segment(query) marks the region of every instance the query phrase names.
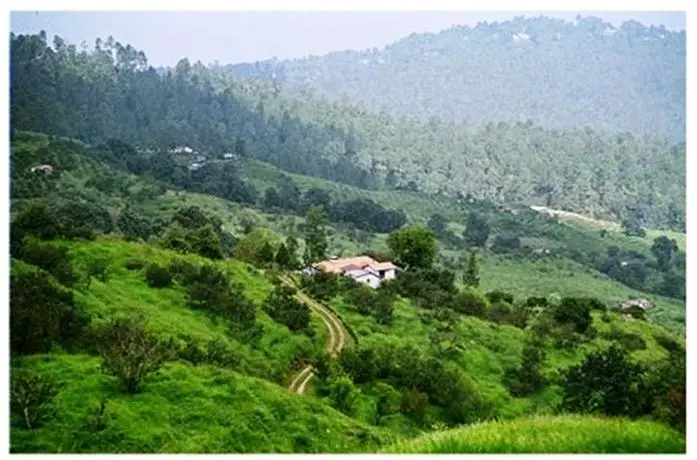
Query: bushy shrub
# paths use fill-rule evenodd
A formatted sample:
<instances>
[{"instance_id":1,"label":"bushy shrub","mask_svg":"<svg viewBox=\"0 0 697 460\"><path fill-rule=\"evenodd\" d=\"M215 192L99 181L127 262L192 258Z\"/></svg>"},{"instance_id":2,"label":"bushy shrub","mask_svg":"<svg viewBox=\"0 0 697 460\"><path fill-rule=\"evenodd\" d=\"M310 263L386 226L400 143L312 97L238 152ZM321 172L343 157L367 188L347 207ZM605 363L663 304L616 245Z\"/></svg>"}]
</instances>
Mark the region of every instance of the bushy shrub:
<instances>
[{"instance_id":1,"label":"bushy shrub","mask_svg":"<svg viewBox=\"0 0 697 460\"><path fill-rule=\"evenodd\" d=\"M342 290L341 280L339 276L319 270L315 275L303 277L301 281L301 287L308 292L308 294L317 299L327 301L339 294Z\"/></svg>"},{"instance_id":2,"label":"bushy shrub","mask_svg":"<svg viewBox=\"0 0 697 460\"><path fill-rule=\"evenodd\" d=\"M265 299L263 308L273 320L285 325L292 331L300 331L308 328L310 321L310 312L308 308L297 300L287 291L282 286L277 288Z\"/></svg>"},{"instance_id":3,"label":"bushy shrub","mask_svg":"<svg viewBox=\"0 0 697 460\"><path fill-rule=\"evenodd\" d=\"M185 286L189 285L195 282L199 275L199 267L183 259L176 258L170 263L169 271L177 282Z\"/></svg>"},{"instance_id":4,"label":"bushy shrub","mask_svg":"<svg viewBox=\"0 0 697 460\"><path fill-rule=\"evenodd\" d=\"M206 362L222 367L234 367L238 365L240 361L239 356L234 353L234 351L218 339L215 339L207 342L205 351L206 353Z\"/></svg>"},{"instance_id":5,"label":"bushy shrub","mask_svg":"<svg viewBox=\"0 0 697 460\"><path fill-rule=\"evenodd\" d=\"M181 360L187 361L195 366L206 362L206 352L199 346L199 342L193 339L193 337L187 335L183 335L179 337L184 342L173 350Z\"/></svg>"},{"instance_id":6,"label":"bushy shrub","mask_svg":"<svg viewBox=\"0 0 697 460\"><path fill-rule=\"evenodd\" d=\"M162 342L149 333L141 320L136 320L128 318L118 318L113 320L99 331L100 343L100 354L103 359L103 370L117 378L126 392L132 394L139 391L142 381L145 377L158 371L168 358L172 357L171 350Z\"/></svg>"},{"instance_id":7,"label":"bushy shrub","mask_svg":"<svg viewBox=\"0 0 697 460\"><path fill-rule=\"evenodd\" d=\"M509 369L505 372L503 380L504 384L512 395L518 397L524 397L529 396L538 392L545 387L547 381L540 369L544 361L545 357L544 350L538 345L534 343L528 343L523 350L522 360L520 366L516 368Z\"/></svg>"},{"instance_id":8,"label":"bushy shrub","mask_svg":"<svg viewBox=\"0 0 697 460\"><path fill-rule=\"evenodd\" d=\"M514 297L512 294L501 291L496 290L486 293L485 296L491 304L502 302L513 304L514 302Z\"/></svg>"},{"instance_id":9,"label":"bushy shrub","mask_svg":"<svg viewBox=\"0 0 697 460\"><path fill-rule=\"evenodd\" d=\"M22 246L18 258L30 264L41 268L51 274L62 284L69 287L76 285L80 279L79 275L72 269L70 257L68 253L68 248L49 243L27 238Z\"/></svg>"},{"instance_id":10,"label":"bushy shrub","mask_svg":"<svg viewBox=\"0 0 697 460\"><path fill-rule=\"evenodd\" d=\"M37 428L50 417L53 407L53 401L58 392L58 389L55 383L43 376L32 373L24 369L12 369L10 388L10 405L12 413L18 420L22 420L21 426L27 429L33 429Z\"/></svg>"},{"instance_id":11,"label":"bushy shrub","mask_svg":"<svg viewBox=\"0 0 697 460\"><path fill-rule=\"evenodd\" d=\"M34 271L32 272L13 272L11 276L10 297L10 344L12 353L27 354L39 353L49 351L54 344L66 346L74 344L81 336L89 322L89 317L78 309L71 292L63 289L55 284L45 272Z\"/></svg>"},{"instance_id":12,"label":"bushy shrub","mask_svg":"<svg viewBox=\"0 0 697 460\"><path fill-rule=\"evenodd\" d=\"M548 306L548 302L546 297L540 297L532 296L527 298L525 302L525 306L529 308L540 307L546 308Z\"/></svg>"},{"instance_id":13,"label":"bushy shrub","mask_svg":"<svg viewBox=\"0 0 697 460\"><path fill-rule=\"evenodd\" d=\"M646 342L639 334L623 331L616 327L613 327L610 332L602 333L602 337L608 340L616 341L625 348L630 351L643 350L647 348Z\"/></svg>"},{"instance_id":14,"label":"bushy shrub","mask_svg":"<svg viewBox=\"0 0 697 460\"><path fill-rule=\"evenodd\" d=\"M146 279L149 286L155 288L162 288L170 286L172 283L172 275L168 269L157 264L153 263L147 266L146 273Z\"/></svg>"},{"instance_id":15,"label":"bushy shrub","mask_svg":"<svg viewBox=\"0 0 697 460\"><path fill-rule=\"evenodd\" d=\"M567 297L562 299L560 304L554 310L554 317L557 322L561 324L567 324L571 326L574 331L581 334L585 333L588 328L591 324L592 320L590 313L591 309L591 304L582 298L575 298Z\"/></svg>"},{"instance_id":16,"label":"bushy shrub","mask_svg":"<svg viewBox=\"0 0 697 460\"><path fill-rule=\"evenodd\" d=\"M171 270L177 280L186 286L188 304L191 308L205 311L215 317L226 320L231 332L241 339L249 340L258 336L263 331L256 326L256 309L254 305L246 296L242 285L230 283L226 273L214 265L206 264L197 267L190 264L178 262Z\"/></svg>"},{"instance_id":17,"label":"bushy shrub","mask_svg":"<svg viewBox=\"0 0 697 460\"><path fill-rule=\"evenodd\" d=\"M140 270L146 266L146 261L136 258L130 258L125 260L123 264L124 268L125 268L130 271L136 271Z\"/></svg>"},{"instance_id":18,"label":"bushy shrub","mask_svg":"<svg viewBox=\"0 0 697 460\"><path fill-rule=\"evenodd\" d=\"M664 333L654 333L654 338L659 345L669 352L672 353L680 351L684 351L684 348L678 341Z\"/></svg>"},{"instance_id":19,"label":"bushy shrub","mask_svg":"<svg viewBox=\"0 0 697 460\"><path fill-rule=\"evenodd\" d=\"M486 299L471 291L463 290L454 296L451 306L457 312L466 315L482 318L487 316L488 303Z\"/></svg>"},{"instance_id":20,"label":"bushy shrub","mask_svg":"<svg viewBox=\"0 0 697 460\"><path fill-rule=\"evenodd\" d=\"M586 413L599 413L610 416L635 416L642 415L647 411L646 399L648 394L642 367L631 360L627 351L617 345L613 345L608 349L589 353L581 364L571 366L564 374L564 379L562 385L563 393L562 408L568 411Z\"/></svg>"}]
</instances>

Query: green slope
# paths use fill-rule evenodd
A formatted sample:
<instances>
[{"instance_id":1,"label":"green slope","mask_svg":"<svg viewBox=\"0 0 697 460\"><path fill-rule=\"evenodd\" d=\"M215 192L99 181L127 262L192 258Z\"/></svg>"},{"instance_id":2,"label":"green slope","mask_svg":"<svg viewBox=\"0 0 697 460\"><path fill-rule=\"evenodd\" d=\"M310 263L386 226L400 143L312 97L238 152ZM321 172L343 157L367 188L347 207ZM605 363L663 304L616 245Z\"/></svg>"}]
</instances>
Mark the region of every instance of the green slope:
<instances>
[{"instance_id":1,"label":"green slope","mask_svg":"<svg viewBox=\"0 0 697 460\"><path fill-rule=\"evenodd\" d=\"M55 403L55 417L44 426L36 430L11 429L12 452L53 453L168 453L355 452L375 449L386 438L380 431L352 420L314 399L297 396L270 382L223 369L169 362L158 374L147 379L142 393L130 396L121 393L111 378L100 372L100 359L82 355L51 354L23 359L22 366L55 379L62 387ZM99 430L90 414L104 398L106 402L106 428Z\"/></svg>"},{"instance_id":2,"label":"green slope","mask_svg":"<svg viewBox=\"0 0 697 460\"><path fill-rule=\"evenodd\" d=\"M490 422L464 428L426 435L415 439L401 442L387 448L383 452L398 453L545 453L551 454L572 453L618 454L637 453L686 453L686 441L685 437L667 427L653 422L576 416L562 416L560 417L535 417L503 422Z\"/></svg>"}]
</instances>

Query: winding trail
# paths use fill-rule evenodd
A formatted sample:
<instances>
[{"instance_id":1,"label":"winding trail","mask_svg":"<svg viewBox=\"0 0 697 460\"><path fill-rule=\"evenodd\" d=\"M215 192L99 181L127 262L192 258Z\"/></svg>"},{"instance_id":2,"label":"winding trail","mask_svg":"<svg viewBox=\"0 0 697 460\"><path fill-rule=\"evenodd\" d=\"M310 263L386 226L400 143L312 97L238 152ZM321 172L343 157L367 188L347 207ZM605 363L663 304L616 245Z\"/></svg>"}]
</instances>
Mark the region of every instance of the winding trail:
<instances>
[{"instance_id":1,"label":"winding trail","mask_svg":"<svg viewBox=\"0 0 697 460\"><path fill-rule=\"evenodd\" d=\"M328 338L324 350L326 355L331 356L335 356L345 347L349 340L349 334L342 322L335 314L315 300L300 290L300 287L287 275L282 275L279 278L283 284L296 289L295 298L307 307L321 319L328 333ZM290 392L303 395L310 380L314 377L313 367L308 365L296 373L288 387Z\"/></svg>"}]
</instances>

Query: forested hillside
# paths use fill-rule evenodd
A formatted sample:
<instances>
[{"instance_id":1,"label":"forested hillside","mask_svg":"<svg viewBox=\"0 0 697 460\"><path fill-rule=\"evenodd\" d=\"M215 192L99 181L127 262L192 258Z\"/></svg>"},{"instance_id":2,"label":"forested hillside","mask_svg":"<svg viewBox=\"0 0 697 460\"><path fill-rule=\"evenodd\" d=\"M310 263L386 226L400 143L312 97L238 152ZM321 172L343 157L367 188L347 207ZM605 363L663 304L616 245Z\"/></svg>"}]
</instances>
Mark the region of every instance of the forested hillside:
<instances>
[{"instance_id":1,"label":"forested hillside","mask_svg":"<svg viewBox=\"0 0 697 460\"><path fill-rule=\"evenodd\" d=\"M543 128L532 122L498 122L475 128L452 122L406 120L282 88L276 83L230 76L229 69L181 60L173 69L153 69L144 53L110 38L83 49L42 34L11 36L10 179L9 425L11 453L193 453L544 452L637 453L686 452L685 245L685 229L685 144L630 134L602 134L589 128ZM325 258L359 255L394 263L400 270L371 288L350 277L302 269ZM568 213L557 218L548 208L560 208L623 221L598 227L592 218ZM533 203L547 206L545 213L527 207Z\"/></svg>"},{"instance_id":2,"label":"forested hillside","mask_svg":"<svg viewBox=\"0 0 697 460\"><path fill-rule=\"evenodd\" d=\"M352 101L359 101L376 110L385 109L395 115L426 120L433 117L476 124L492 122L515 122L528 120L549 128L589 127L607 133L631 132L635 134L653 134L677 140L685 140L685 31L671 31L630 21L616 28L596 17L582 18L574 23L542 16L534 18L520 17L500 23L480 23L475 27L462 26L450 28L439 33L414 34L381 49L335 52L324 56L282 61L268 61L231 66L232 73L241 76L275 79L280 87L295 90L311 88L333 100L345 97Z\"/></svg>"},{"instance_id":3,"label":"forested hillside","mask_svg":"<svg viewBox=\"0 0 697 460\"><path fill-rule=\"evenodd\" d=\"M385 114L375 115L353 106L323 103L306 95L299 99L271 85L235 80L222 68L180 61L175 68L159 72L147 65L146 54L112 40L97 40L94 51L80 50L56 36L51 47L45 35L11 37L11 128L67 136L98 144L114 138L145 150L152 149L147 165L167 176L179 176L175 184L189 179L187 164L173 165L168 158L153 152L187 144L203 155L218 157L226 152L265 160L285 170L369 188L406 189L464 197L468 195L497 202L537 204L624 220L633 225L684 230L684 177L685 145L626 134L607 137L588 129L547 130L530 123L497 123L478 129L450 123L400 121ZM212 168L223 185L231 172L224 168Z\"/></svg>"}]
</instances>

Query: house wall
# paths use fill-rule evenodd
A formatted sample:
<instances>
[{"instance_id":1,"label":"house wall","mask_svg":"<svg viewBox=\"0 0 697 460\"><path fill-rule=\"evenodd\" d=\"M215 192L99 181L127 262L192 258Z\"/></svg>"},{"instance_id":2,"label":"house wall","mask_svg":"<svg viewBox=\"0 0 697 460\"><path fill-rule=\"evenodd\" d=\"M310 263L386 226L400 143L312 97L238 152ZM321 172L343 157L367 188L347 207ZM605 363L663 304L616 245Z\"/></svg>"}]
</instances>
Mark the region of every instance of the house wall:
<instances>
[{"instance_id":1,"label":"house wall","mask_svg":"<svg viewBox=\"0 0 697 460\"><path fill-rule=\"evenodd\" d=\"M395 278L396 274L394 269L389 269L384 271L384 279L391 279Z\"/></svg>"},{"instance_id":2,"label":"house wall","mask_svg":"<svg viewBox=\"0 0 697 460\"><path fill-rule=\"evenodd\" d=\"M365 275L358 278L354 278L357 282L365 284L373 288L378 288L380 284L381 280L378 276L371 274L367 274L369 275Z\"/></svg>"}]
</instances>

